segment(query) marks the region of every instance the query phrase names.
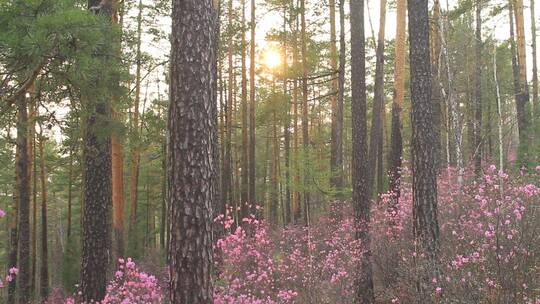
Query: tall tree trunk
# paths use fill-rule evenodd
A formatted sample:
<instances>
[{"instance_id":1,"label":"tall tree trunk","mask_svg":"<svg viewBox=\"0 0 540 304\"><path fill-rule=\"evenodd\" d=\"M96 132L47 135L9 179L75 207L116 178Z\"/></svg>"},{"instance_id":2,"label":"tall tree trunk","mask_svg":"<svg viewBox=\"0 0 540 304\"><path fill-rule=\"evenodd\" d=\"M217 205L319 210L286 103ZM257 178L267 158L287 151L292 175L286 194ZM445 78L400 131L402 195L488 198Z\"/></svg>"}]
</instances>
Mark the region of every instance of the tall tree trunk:
<instances>
[{"instance_id":1,"label":"tall tree trunk","mask_svg":"<svg viewBox=\"0 0 540 304\"><path fill-rule=\"evenodd\" d=\"M500 89L497 72L497 48L495 44L494 48L493 61L493 74L496 90L497 109L498 119L498 138L499 160L499 170L504 172L504 159L503 136L503 120L502 115L501 98Z\"/></svg>"},{"instance_id":2,"label":"tall tree trunk","mask_svg":"<svg viewBox=\"0 0 540 304\"><path fill-rule=\"evenodd\" d=\"M527 166L529 161L530 140L529 136L530 120L528 105L529 101L529 90L527 82L526 51L526 46L524 26L523 0L509 0L513 1L514 7L516 34L517 64L519 72L519 91L516 97L516 106L519 135L519 158L520 166Z\"/></svg>"},{"instance_id":3,"label":"tall tree trunk","mask_svg":"<svg viewBox=\"0 0 540 304\"><path fill-rule=\"evenodd\" d=\"M442 18L439 19L439 32L442 48L447 79L447 85L446 90L442 90L449 106L451 126L454 134L455 145L455 155L458 174L457 179L459 187L461 190L464 182L463 143L463 138L460 113L459 110L458 102L455 97L453 79L453 72L450 65L450 56L449 47L446 38L446 32L445 27L448 23L448 16L445 15L446 19L443 23ZM443 89L444 85L440 85Z\"/></svg>"},{"instance_id":4,"label":"tall tree trunk","mask_svg":"<svg viewBox=\"0 0 540 304\"><path fill-rule=\"evenodd\" d=\"M379 32L378 34L376 56L376 66L374 92L371 126L368 157L369 163L369 180L368 189L370 197L373 195L373 191L378 159L377 154L379 148L379 144L383 139L383 132L382 119L381 115L383 111L384 101L384 59L385 35L386 0L380 0L380 7Z\"/></svg>"},{"instance_id":5,"label":"tall tree trunk","mask_svg":"<svg viewBox=\"0 0 540 304\"><path fill-rule=\"evenodd\" d=\"M539 98L538 87L538 82L537 49L536 23L535 10L535 0L530 0L531 23L532 45L532 59L533 67L532 74L533 72L532 80L533 84L532 109L532 114L533 120L538 119L540 102Z\"/></svg>"},{"instance_id":6,"label":"tall tree trunk","mask_svg":"<svg viewBox=\"0 0 540 304\"><path fill-rule=\"evenodd\" d=\"M70 148L69 154L68 181L68 197L67 224L67 237L68 241L71 237L72 233L72 212L73 190L73 148Z\"/></svg>"},{"instance_id":7,"label":"tall tree trunk","mask_svg":"<svg viewBox=\"0 0 540 304\"><path fill-rule=\"evenodd\" d=\"M30 264L30 181L29 166L30 162L29 155L29 145L28 130L29 122L27 108L27 102L26 97L22 96L17 101L18 114L17 129L17 145L19 152L19 156L17 166L17 172L19 207L18 209L19 213L18 234L19 242L19 262L18 266L19 270L18 276L19 292L19 303L24 304L29 303L31 293L30 284L30 277L31 273Z\"/></svg>"},{"instance_id":8,"label":"tall tree trunk","mask_svg":"<svg viewBox=\"0 0 540 304\"><path fill-rule=\"evenodd\" d=\"M248 196L249 188L248 190L249 178L249 162L248 131L248 108L247 75L246 50L247 48L246 35L246 31L242 31L242 38L241 53L242 65L241 69L242 75L241 86L242 90L241 95L241 121L242 125L241 134L242 138L241 155L241 212L240 217L243 218L249 216L249 200ZM242 0L241 4L242 8L242 27L244 27L246 22L245 9L245 0Z\"/></svg>"},{"instance_id":9,"label":"tall tree trunk","mask_svg":"<svg viewBox=\"0 0 540 304\"><path fill-rule=\"evenodd\" d=\"M294 183L297 188L301 181L300 162L299 140L300 134L298 126L299 108L299 87L297 74L295 75L293 82L293 129L294 137L293 141L294 161ZM292 41L293 55L292 53L293 61L293 66L297 67L298 65L299 54L298 45L298 32L299 24L297 8L292 0L291 3L291 15L294 15L294 22L295 28L293 34ZM293 214L293 221L295 224L299 224L301 219L301 193L297 190L293 192L293 200L292 204Z\"/></svg>"},{"instance_id":10,"label":"tall tree trunk","mask_svg":"<svg viewBox=\"0 0 540 304\"><path fill-rule=\"evenodd\" d=\"M134 109L132 125L133 138L134 142L132 149L131 162L130 187L130 214L129 239L133 250L137 250L137 231L136 227L137 221L138 197L139 161L140 163L140 142L139 123L140 109L141 81L141 72L142 60L141 51L142 19L143 5L141 0L139 0L138 8L137 25L136 66L135 86Z\"/></svg>"},{"instance_id":11,"label":"tall tree trunk","mask_svg":"<svg viewBox=\"0 0 540 304\"><path fill-rule=\"evenodd\" d=\"M255 0L251 0L251 12L250 33L251 37L250 42L250 92L249 125L250 125L249 142L249 202L252 206L251 214L256 214L255 204L257 203L256 192L256 139L256 111L255 88L255 47L256 21Z\"/></svg>"},{"instance_id":12,"label":"tall tree trunk","mask_svg":"<svg viewBox=\"0 0 540 304\"><path fill-rule=\"evenodd\" d=\"M233 130L232 117L234 89L234 74L233 51L233 38L232 35L228 44L228 52L227 56L228 60L228 96L226 101L225 114L226 134L223 160L222 188L223 192L222 198L223 202L222 205L224 209L222 211L225 215L227 205L233 203L232 163L231 165L232 157L231 159L232 151L232 134ZM229 0L228 13L229 15L228 20L229 26L233 26L233 1Z\"/></svg>"},{"instance_id":13,"label":"tall tree trunk","mask_svg":"<svg viewBox=\"0 0 540 304\"><path fill-rule=\"evenodd\" d=\"M482 7L481 0L476 0L476 20L475 43L475 62L476 66L475 73L475 92L474 115L474 121L473 125L474 133L474 170L477 177L480 176L481 170L481 164L483 151L482 146L482 87L481 83L482 79L482 21L481 17Z\"/></svg>"},{"instance_id":14,"label":"tall tree trunk","mask_svg":"<svg viewBox=\"0 0 540 304\"><path fill-rule=\"evenodd\" d=\"M288 9L285 4L283 7L283 33L282 52L283 62L282 66L283 80L283 88L284 100L286 107L286 111L284 119L284 143L285 179L285 193L283 213L284 215L284 225L291 223L291 202L290 179L290 111L291 109L290 102L288 98L288 77L287 73L288 69L287 50L287 13Z\"/></svg>"},{"instance_id":15,"label":"tall tree trunk","mask_svg":"<svg viewBox=\"0 0 540 304\"><path fill-rule=\"evenodd\" d=\"M356 237L362 245L362 253L360 257L358 268L358 276L356 284L356 303L365 304L374 303L374 296L370 226L370 218L371 202L370 195L371 191L368 184L369 179L367 123L366 88L365 49L364 6L364 0L350 0L351 44L351 66L352 72L351 76L352 96L351 102L352 124L352 198L355 215L355 221Z\"/></svg>"},{"instance_id":16,"label":"tall tree trunk","mask_svg":"<svg viewBox=\"0 0 540 304\"><path fill-rule=\"evenodd\" d=\"M339 0L339 6L340 38L339 62L338 79L338 96L336 110L335 136L338 148L337 147L336 158L337 158L336 165L338 172L338 178L336 181L336 185L338 188L343 186L344 181L343 180L344 173L343 168L343 142L344 108L345 86L346 53L345 30L345 11L344 13L345 0Z\"/></svg>"},{"instance_id":17,"label":"tall tree trunk","mask_svg":"<svg viewBox=\"0 0 540 304\"><path fill-rule=\"evenodd\" d=\"M402 159L402 125L401 118L405 94L405 69L406 47L406 0L397 0L396 36L395 57L394 82L394 95L392 107L391 146L389 161L389 180L390 190L393 195L392 205L390 207L394 212L400 197L400 186Z\"/></svg>"},{"instance_id":18,"label":"tall tree trunk","mask_svg":"<svg viewBox=\"0 0 540 304\"><path fill-rule=\"evenodd\" d=\"M433 20L430 24L431 36L430 34L431 49L432 57L431 55L432 77L433 78L432 85L432 102L434 106L434 122L436 143L435 141L434 143L436 150L436 165L438 170L441 167L442 159L441 123L441 116L442 94L440 76L440 64L441 44L440 37L437 33L439 29L440 17L440 2L436 0L434 1L432 17Z\"/></svg>"},{"instance_id":19,"label":"tall tree trunk","mask_svg":"<svg viewBox=\"0 0 540 304\"><path fill-rule=\"evenodd\" d=\"M217 144L217 81L217 2L209 0L174 0L172 10L171 94L168 121L170 133L169 152L168 156L170 245L168 253L170 264L170 302L182 304L213 304L213 261L212 212L215 190L217 164L213 153Z\"/></svg>"},{"instance_id":20,"label":"tall tree trunk","mask_svg":"<svg viewBox=\"0 0 540 304\"><path fill-rule=\"evenodd\" d=\"M45 138L41 131L39 138L40 167L41 195L41 257L40 280L40 297L43 301L47 299L49 294L49 283L48 260L48 238L47 215L47 206L48 202L47 183L45 163L44 144Z\"/></svg>"},{"instance_id":21,"label":"tall tree trunk","mask_svg":"<svg viewBox=\"0 0 540 304\"><path fill-rule=\"evenodd\" d=\"M37 246L38 242L37 231L37 221L38 223L37 214L38 205L37 198L37 157L35 152L37 148L35 128L36 115L38 103L34 100L28 105L29 109L28 116L29 125L28 130L28 158L30 162L28 165L28 171L30 186L30 192L32 196L31 206L32 218L30 221L32 226L30 235L31 245L31 264L30 287L32 299L34 299L37 285L37 277L36 273L37 263ZM33 84L28 91L32 95L36 89Z\"/></svg>"},{"instance_id":22,"label":"tall tree trunk","mask_svg":"<svg viewBox=\"0 0 540 304\"><path fill-rule=\"evenodd\" d=\"M114 251L113 257L118 258L124 256L124 166L124 154L122 142L118 135L114 133L111 135L112 187L113 221L114 243L113 249ZM112 5L113 10L112 15L112 23L121 26L123 25L119 23L119 16L120 4L118 0L113 0ZM119 105L119 96L113 96L113 106L112 113L113 119L121 122L122 118L122 114L114 107ZM118 49L117 54L121 55L120 43L118 41L115 46Z\"/></svg>"},{"instance_id":23,"label":"tall tree trunk","mask_svg":"<svg viewBox=\"0 0 540 304\"><path fill-rule=\"evenodd\" d=\"M15 267L20 268L18 264L18 242L19 244L18 235L18 222L20 199L20 194L21 178L20 167L21 147L18 140L17 140L15 156L15 161L16 165L15 172L16 179L13 194L11 217L9 226L10 230L10 247L8 261L9 268ZM9 282L8 291L7 304L16 304L16 289L17 281L16 279ZM21 116L19 112L17 116L18 122Z\"/></svg>"},{"instance_id":24,"label":"tall tree trunk","mask_svg":"<svg viewBox=\"0 0 540 304\"><path fill-rule=\"evenodd\" d=\"M412 143L411 141L413 164L413 216L414 236L421 249L419 256L425 257L420 263L418 283L419 297L423 304L430 297L428 289L431 278L438 276L439 232L437 213L437 188L436 151L433 145L435 138L433 119L434 106L431 100L431 81L428 0L408 0L411 80L410 84L412 105Z\"/></svg>"},{"instance_id":25,"label":"tall tree trunk","mask_svg":"<svg viewBox=\"0 0 540 304\"><path fill-rule=\"evenodd\" d=\"M343 150L342 146L343 110L343 95L340 91L340 70L338 70L338 56L336 44L337 43L336 26L336 0L329 0L330 12L330 61L332 72L338 74L338 77L334 77L331 82L332 88L331 104L332 108L331 148L330 166L332 174L331 180L331 184L336 190L340 191L343 185Z\"/></svg>"},{"instance_id":26,"label":"tall tree trunk","mask_svg":"<svg viewBox=\"0 0 540 304\"><path fill-rule=\"evenodd\" d=\"M302 133L304 157L309 159L310 155L309 142L309 127L308 104L308 84L307 79L308 75L307 56L306 20L305 15L305 0L300 0L301 35L301 46L302 68ZM309 181L308 170L304 164L303 180L304 194L303 192L304 204L304 218L305 224L309 226L310 222L310 201L309 192L307 189L310 183ZM303 163L307 163L305 159Z\"/></svg>"},{"instance_id":27,"label":"tall tree trunk","mask_svg":"<svg viewBox=\"0 0 540 304\"><path fill-rule=\"evenodd\" d=\"M109 130L110 104L104 96L91 97L92 92L88 91L83 95L84 102L88 112L84 126L83 162L84 170L83 196L84 204L82 208L83 214L82 220L83 224L82 248L81 283L82 300L87 302L100 301L104 298L106 292L107 274L110 256L111 238L111 221L110 217L112 204L111 148L109 135L103 135L103 130ZM111 7L104 7L96 13L104 14L110 18ZM88 0L88 8L99 6L101 1L95 0ZM108 59L96 57L105 64ZM102 80L97 78L97 82Z\"/></svg>"}]
</instances>

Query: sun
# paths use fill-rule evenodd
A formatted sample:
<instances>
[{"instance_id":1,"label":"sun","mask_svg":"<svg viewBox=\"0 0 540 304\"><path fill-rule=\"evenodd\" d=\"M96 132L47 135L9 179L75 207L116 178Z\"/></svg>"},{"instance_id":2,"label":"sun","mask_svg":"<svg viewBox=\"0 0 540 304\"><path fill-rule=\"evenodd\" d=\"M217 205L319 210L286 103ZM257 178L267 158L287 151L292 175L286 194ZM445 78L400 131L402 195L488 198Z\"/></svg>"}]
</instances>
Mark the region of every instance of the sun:
<instances>
[{"instance_id":1,"label":"sun","mask_svg":"<svg viewBox=\"0 0 540 304\"><path fill-rule=\"evenodd\" d=\"M282 59L280 54L277 49L276 49L272 47L265 50L263 54L263 59L264 65L270 69L274 69L278 67L282 64Z\"/></svg>"}]
</instances>

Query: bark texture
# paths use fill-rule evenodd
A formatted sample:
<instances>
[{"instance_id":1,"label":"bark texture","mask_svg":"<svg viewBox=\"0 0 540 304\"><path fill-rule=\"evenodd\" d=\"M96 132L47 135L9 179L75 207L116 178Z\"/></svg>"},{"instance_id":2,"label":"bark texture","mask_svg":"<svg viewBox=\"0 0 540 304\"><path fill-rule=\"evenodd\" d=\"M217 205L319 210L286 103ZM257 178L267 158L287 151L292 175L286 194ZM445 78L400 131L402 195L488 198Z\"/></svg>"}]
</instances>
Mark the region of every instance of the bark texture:
<instances>
[{"instance_id":1,"label":"bark texture","mask_svg":"<svg viewBox=\"0 0 540 304\"><path fill-rule=\"evenodd\" d=\"M413 164L413 224L414 236L420 247L421 252L418 256L425 255L425 261L420 261L420 266L418 282L419 296L422 301L427 301L429 292L428 287L429 281L438 270L439 234L439 228L437 214L437 185L436 150L433 144L435 137L433 118L434 107L431 101L431 72L429 27L428 0L409 0L408 4L411 78L410 85L411 91L412 111L411 115L412 125L412 143L411 141Z\"/></svg>"},{"instance_id":2,"label":"bark texture","mask_svg":"<svg viewBox=\"0 0 540 304\"><path fill-rule=\"evenodd\" d=\"M81 284L82 299L87 302L101 301L106 294L107 272L110 260L112 195L111 152L110 135L107 131L110 127L110 104L105 96L92 96L89 91L83 97L86 109L86 117L83 144L83 152L84 180L83 184L84 192L83 198L84 204L82 208L83 216ZM95 12L110 17L112 12L111 6L106 6ZM99 6L100 2L96 0L88 0L88 8Z\"/></svg>"},{"instance_id":3,"label":"bark texture","mask_svg":"<svg viewBox=\"0 0 540 304\"><path fill-rule=\"evenodd\" d=\"M173 11L171 69L171 101L169 107L168 125L170 136L168 160L169 198L169 219L170 243L168 253L170 268L170 299L171 303L186 304L213 303L213 286L212 273L213 261L212 208L216 193L214 188L217 181L215 171L218 167L214 154L217 143L217 78L217 9L210 0L174 0Z\"/></svg>"},{"instance_id":4,"label":"bark texture","mask_svg":"<svg viewBox=\"0 0 540 304\"><path fill-rule=\"evenodd\" d=\"M406 0L397 0L396 5L397 5L396 12L397 16L396 29L395 63L394 76L394 95L392 107L391 140L389 162L389 182L390 190L393 194L393 206L389 206L393 209L398 202L400 195L400 184L402 160L402 129L401 114L405 97L405 70L406 48Z\"/></svg>"},{"instance_id":5,"label":"bark texture","mask_svg":"<svg viewBox=\"0 0 540 304\"><path fill-rule=\"evenodd\" d=\"M351 49L352 73L351 77L352 93L351 107L352 119L352 186L353 192L352 199L355 215L356 238L361 242L363 250L358 267L358 276L356 284L356 303L365 304L374 302L372 259L370 231L370 213L371 205L370 196L371 190L368 185L369 176L368 155L366 95L365 42L364 13L364 0L350 0L351 24Z\"/></svg>"}]
</instances>

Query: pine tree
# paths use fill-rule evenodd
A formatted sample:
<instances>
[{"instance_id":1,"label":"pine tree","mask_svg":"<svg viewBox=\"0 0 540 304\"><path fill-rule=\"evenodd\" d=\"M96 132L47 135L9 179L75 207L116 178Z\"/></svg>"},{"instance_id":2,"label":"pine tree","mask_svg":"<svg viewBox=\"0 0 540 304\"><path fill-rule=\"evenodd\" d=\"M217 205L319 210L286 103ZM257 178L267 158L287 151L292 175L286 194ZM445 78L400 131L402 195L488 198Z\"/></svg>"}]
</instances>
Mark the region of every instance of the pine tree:
<instances>
[{"instance_id":1,"label":"pine tree","mask_svg":"<svg viewBox=\"0 0 540 304\"><path fill-rule=\"evenodd\" d=\"M437 213L437 185L436 150L433 144L435 137L433 118L434 107L431 98L431 72L429 27L428 0L410 0L408 4L409 20L409 28L411 79L410 83L412 107L411 119L412 127L412 140L411 144L413 164L413 226L414 236L421 249L419 256L425 256L425 264L421 262L418 283L419 294L417 298L426 301L429 297L428 285L431 279L438 276L439 232Z\"/></svg>"},{"instance_id":2,"label":"pine tree","mask_svg":"<svg viewBox=\"0 0 540 304\"><path fill-rule=\"evenodd\" d=\"M170 137L168 155L170 246L167 254L170 264L170 299L172 303L186 304L213 303L213 270L212 209L215 196L215 188L217 166L213 152L216 144L217 132L217 2L209 0L174 0L172 14L171 95L168 123Z\"/></svg>"},{"instance_id":3,"label":"pine tree","mask_svg":"<svg viewBox=\"0 0 540 304\"><path fill-rule=\"evenodd\" d=\"M356 303L365 304L374 303L373 272L371 258L370 213L371 207L370 190L368 185L369 177L367 127L366 84L365 53L364 0L350 0L351 21L351 74L352 98L351 102L352 124L352 183L353 195L352 199L355 213L355 221L356 237L362 245L362 252L359 263L356 287Z\"/></svg>"}]
</instances>

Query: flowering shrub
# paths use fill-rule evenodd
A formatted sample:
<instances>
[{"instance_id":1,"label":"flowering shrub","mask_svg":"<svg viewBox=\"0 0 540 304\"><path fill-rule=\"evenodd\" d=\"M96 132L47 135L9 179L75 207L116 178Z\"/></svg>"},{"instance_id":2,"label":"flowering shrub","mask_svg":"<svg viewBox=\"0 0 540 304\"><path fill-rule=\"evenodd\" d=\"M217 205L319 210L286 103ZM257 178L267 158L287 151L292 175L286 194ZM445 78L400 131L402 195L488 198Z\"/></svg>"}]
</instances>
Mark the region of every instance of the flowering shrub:
<instances>
[{"instance_id":1,"label":"flowering shrub","mask_svg":"<svg viewBox=\"0 0 540 304\"><path fill-rule=\"evenodd\" d=\"M512 177L490 165L483 177L477 180L470 171L466 172L463 189L456 183L456 171L451 168L441 173L438 188L441 248L440 253L440 276L431 278L432 297L443 303L540 303L540 245L540 206L539 171ZM328 216L319 217L310 228L293 226L275 232L263 222L252 217L243 220L243 227L234 228L234 219L220 215L216 220L229 231L217 243L217 263L218 275L215 303L265 303L351 303L354 290L355 270L361 248L354 238L351 206L343 209L342 220L338 221ZM401 194L397 207L392 209L393 193L384 194L373 205L371 227L376 299L382 303L411 303L417 300L416 286L421 255L414 241L412 229L412 189L409 170L404 167Z\"/></svg>"},{"instance_id":2,"label":"flowering shrub","mask_svg":"<svg viewBox=\"0 0 540 304\"><path fill-rule=\"evenodd\" d=\"M105 297L99 304L158 304L163 302L163 293L155 277L139 270L132 259L128 257L127 261L123 259L118 259L118 269L115 273L113 278L107 287L107 293ZM65 304L82 303L78 300L80 293L75 297L69 298L65 300Z\"/></svg>"},{"instance_id":3,"label":"flowering shrub","mask_svg":"<svg viewBox=\"0 0 540 304\"><path fill-rule=\"evenodd\" d=\"M243 220L244 225L227 234L217 242L217 267L219 271L215 297L215 304L228 303L252 304L259 303L350 303L348 299L352 297L354 278L353 271L358 260L358 244L354 238L352 223L352 219L348 218L340 222L327 217L320 218L317 224L308 229L307 227L292 227L272 233L266 224L252 216ZM226 227L230 227L231 217L219 217L218 220Z\"/></svg>"},{"instance_id":4,"label":"flowering shrub","mask_svg":"<svg viewBox=\"0 0 540 304\"><path fill-rule=\"evenodd\" d=\"M491 165L480 179L467 170L462 188L456 183L456 171L451 168L442 171L438 187L438 215L440 230L439 275L430 279L431 297L440 303L515 303L540 304L540 191L539 184L540 166L533 172L522 172L512 177ZM215 223L223 227L221 238L217 240L215 248L216 280L214 304L227 304L351 303L355 290L356 271L362 247L355 239L351 207L344 203L328 214L314 219L310 227L291 226L279 230L252 216L242 220L240 226L230 215L217 216ZM404 167L401 194L396 205L393 193L382 194L373 205L371 219L372 246L375 292L378 303L414 303L419 299L416 292L422 255L414 241L412 226L412 190L409 171ZM138 270L134 262L119 260L120 267L107 289L107 295L102 304L130 303L143 304L166 303L162 288L154 277ZM64 303L76 303L73 298Z\"/></svg>"},{"instance_id":5,"label":"flowering shrub","mask_svg":"<svg viewBox=\"0 0 540 304\"><path fill-rule=\"evenodd\" d=\"M511 177L503 172L499 172L495 166L490 166L483 177L477 181L470 171L466 179L469 183L465 185L461 191L457 185L454 170L445 171L439 180L438 206L441 244L440 258L441 262L441 278L432 278L433 296L439 298L441 302L476 303L540 303L540 290L537 283L540 278L540 216L540 190L538 186L538 172ZM378 270L379 281L384 282L380 292L385 301L397 303L408 303L413 301L415 297L416 267L415 262L417 253L413 239L411 220L412 200L411 185L405 181L403 185L402 196L399 202L395 226L391 227L387 224L390 216L386 208L390 195L382 197L381 202L374 211L374 257Z\"/></svg>"}]
</instances>

